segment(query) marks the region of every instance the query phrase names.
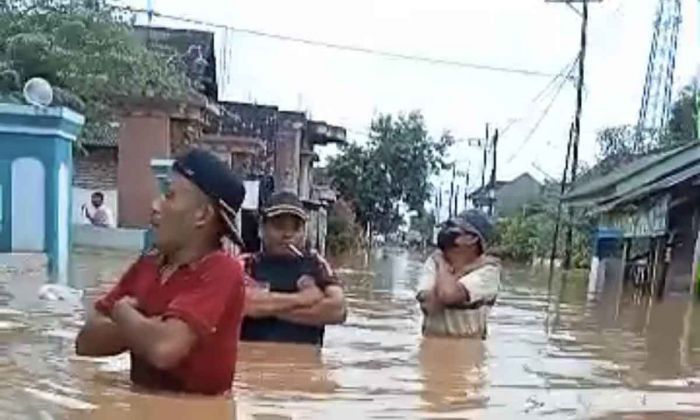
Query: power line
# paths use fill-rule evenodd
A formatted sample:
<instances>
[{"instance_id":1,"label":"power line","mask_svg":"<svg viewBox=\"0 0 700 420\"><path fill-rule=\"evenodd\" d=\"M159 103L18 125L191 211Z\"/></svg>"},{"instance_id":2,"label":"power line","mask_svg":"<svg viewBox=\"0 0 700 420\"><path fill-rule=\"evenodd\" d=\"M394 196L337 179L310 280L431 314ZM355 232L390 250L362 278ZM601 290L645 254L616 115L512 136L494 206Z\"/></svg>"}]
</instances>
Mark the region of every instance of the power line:
<instances>
[{"instance_id":1,"label":"power line","mask_svg":"<svg viewBox=\"0 0 700 420\"><path fill-rule=\"evenodd\" d=\"M536 77L561 77L563 74L555 74L534 70L511 67L490 65L470 62L408 54L375 49L354 45L333 43L255 30L235 27L229 25L219 24L197 19L160 13L155 11L118 5L113 5L114 9L135 13L145 13L153 16L197 25L230 30L231 31L281 41L298 43L312 46L380 56L388 58L418 62L434 65L439 65L505 73Z\"/></svg>"},{"instance_id":2,"label":"power line","mask_svg":"<svg viewBox=\"0 0 700 420\"><path fill-rule=\"evenodd\" d=\"M572 70L577 62L578 56L571 61L571 62L561 69L559 73L555 76L544 86L542 90L537 93L530 102L533 105L540 100L551 87L553 87L557 80L563 77L566 79L571 79ZM530 116L535 108L530 107L528 112L524 115L518 118L510 120L500 133L502 139L508 131L515 125L521 122Z\"/></svg>"},{"instance_id":3,"label":"power line","mask_svg":"<svg viewBox=\"0 0 700 420\"><path fill-rule=\"evenodd\" d=\"M551 100L541 114L536 123L524 139L515 152L511 155L507 161L507 163L511 163L514 158L518 155L529 141L530 141L534 134L540 126L546 116L547 116L559 95L563 89L568 78L564 78L558 86Z\"/></svg>"}]
</instances>

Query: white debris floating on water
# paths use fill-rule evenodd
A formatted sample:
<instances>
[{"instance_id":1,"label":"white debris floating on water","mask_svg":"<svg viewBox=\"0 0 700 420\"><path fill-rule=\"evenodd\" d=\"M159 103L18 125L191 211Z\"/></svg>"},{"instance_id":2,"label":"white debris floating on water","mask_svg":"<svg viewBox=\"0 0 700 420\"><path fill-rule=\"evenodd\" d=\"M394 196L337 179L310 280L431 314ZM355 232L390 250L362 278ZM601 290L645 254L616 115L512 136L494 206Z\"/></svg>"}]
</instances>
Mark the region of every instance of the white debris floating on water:
<instances>
[{"instance_id":1,"label":"white debris floating on water","mask_svg":"<svg viewBox=\"0 0 700 420\"><path fill-rule=\"evenodd\" d=\"M0 333L5 332L11 332L20 331L25 329L28 328L28 325L20 322L12 321L0 320Z\"/></svg>"},{"instance_id":2,"label":"white debris floating on water","mask_svg":"<svg viewBox=\"0 0 700 420\"><path fill-rule=\"evenodd\" d=\"M53 284L44 284L39 290L38 294L40 299L50 301L61 301L78 302L83 297L84 291L75 289L65 286Z\"/></svg>"},{"instance_id":3,"label":"white debris floating on water","mask_svg":"<svg viewBox=\"0 0 700 420\"><path fill-rule=\"evenodd\" d=\"M65 408L76 410L93 410L99 407L98 406L75 398L58 395L53 393L47 392L32 388L24 388L24 391L33 396L44 401L58 405Z\"/></svg>"},{"instance_id":4,"label":"white debris floating on water","mask_svg":"<svg viewBox=\"0 0 700 420\"><path fill-rule=\"evenodd\" d=\"M28 324L16 318L24 318L27 316L24 312L9 308L0 308L0 333L9 332L15 332L23 330L28 328Z\"/></svg>"}]
</instances>

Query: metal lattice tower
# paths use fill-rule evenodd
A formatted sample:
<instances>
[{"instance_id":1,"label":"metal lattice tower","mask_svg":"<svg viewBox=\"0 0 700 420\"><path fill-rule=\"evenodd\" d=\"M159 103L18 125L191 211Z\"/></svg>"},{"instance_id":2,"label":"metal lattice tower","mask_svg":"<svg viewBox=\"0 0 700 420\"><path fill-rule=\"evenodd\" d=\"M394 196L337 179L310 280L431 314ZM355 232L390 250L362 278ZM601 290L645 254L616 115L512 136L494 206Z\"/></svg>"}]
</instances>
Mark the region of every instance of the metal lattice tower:
<instances>
[{"instance_id":1,"label":"metal lattice tower","mask_svg":"<svg viewBox=\"0 0 700 420\"><path fill-rule=\"evenodd\" d=\"M659 0L658 6L654 23L654 29L647 66L646 76L638 122L639 141L656 140L669 119L674 77L679 28L682 19L681 8L681 0Z\"/></svg>"}]
</instances>

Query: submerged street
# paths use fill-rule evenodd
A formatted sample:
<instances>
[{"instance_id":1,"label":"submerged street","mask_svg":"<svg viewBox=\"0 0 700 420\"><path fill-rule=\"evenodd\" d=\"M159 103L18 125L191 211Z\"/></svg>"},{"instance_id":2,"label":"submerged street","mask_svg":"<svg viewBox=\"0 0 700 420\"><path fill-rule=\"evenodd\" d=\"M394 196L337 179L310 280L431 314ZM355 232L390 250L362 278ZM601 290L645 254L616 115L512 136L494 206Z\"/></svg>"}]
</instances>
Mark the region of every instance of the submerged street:
<instances>
[{"instance_id":1,"label":"submerged street","mask_svg":"<svg viewBox=\"0 0 700 420\"><path fill-rule=\"evenodd\" d=\"M85 316L81 302L40 300L35 293L43 283L39 275L6 273L2 278L0 320L0 417L16 419L108 419L237 418L241 419L372 418L687 418L700 411L700 336L690 327L700 315L700 309L682 299L667 298L660 303L625 295L604 297L597 302L587 302L585 274L554 281L549 312L546 275L528 268L509 267L498 303L493 312L487 341L422 340L419 329L420 314L412 298L420 259L402 250L380 251L365 269L357 262L338 260L350 299L351 312L347 324L327 330L325 349L320 355L306 347L242 344L235 387L235 405L226 400L144 394L129 388L127 356L94 361L74 356L73 339ZM77 254L74 286L86 289L85 301L91 301L124 268L128 259L123 256Z\"/></svg>"}]
</instances>

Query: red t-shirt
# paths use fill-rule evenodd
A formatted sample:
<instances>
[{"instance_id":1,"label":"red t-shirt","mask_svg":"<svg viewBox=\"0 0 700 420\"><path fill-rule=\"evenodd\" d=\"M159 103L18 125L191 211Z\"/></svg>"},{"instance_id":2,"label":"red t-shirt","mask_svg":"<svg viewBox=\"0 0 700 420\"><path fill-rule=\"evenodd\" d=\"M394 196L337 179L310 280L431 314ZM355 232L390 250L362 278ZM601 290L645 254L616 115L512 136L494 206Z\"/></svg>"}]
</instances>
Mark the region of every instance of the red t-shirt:
<instances>
[{"instance_id":1,"label":"red t-shirt","mask_svg":"<svg viewBox=\"0 0 700 420\"><path fill-rule=\"evenodd\" d=\"M166 371L158 369L143 358L131 352L131 379L135 384L149 388L179 392L206 394L220 394L230 390L234 376L240 330L243 314L245 292L242 269L239 262L222 252L216 251L198 261L178 268L165 282L161 283L160 262L158 256L148 255L138 259L109 293L95 303L95 309L109 315L114 304L123 296L133 296L138 300L140 311L147 317L176 317L187 323L200 338L190 353L177 367Z\"/></svg>"}]
</instances>

